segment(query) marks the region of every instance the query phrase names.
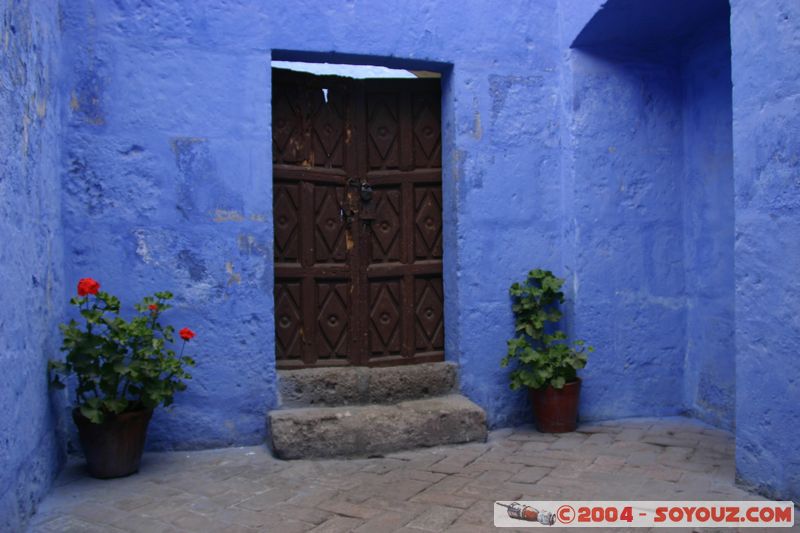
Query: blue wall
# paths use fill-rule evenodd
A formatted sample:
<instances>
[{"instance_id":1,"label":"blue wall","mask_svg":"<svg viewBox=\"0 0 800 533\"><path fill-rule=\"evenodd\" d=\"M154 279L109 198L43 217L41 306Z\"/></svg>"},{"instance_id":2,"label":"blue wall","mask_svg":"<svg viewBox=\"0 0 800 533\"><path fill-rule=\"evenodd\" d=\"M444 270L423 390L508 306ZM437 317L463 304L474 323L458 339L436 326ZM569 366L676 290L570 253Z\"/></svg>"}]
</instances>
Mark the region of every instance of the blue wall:
<instances>
[{"instance_id":1,"label":"blue wall","mask_svg":"<svg viewBox=\"0 0 800 533\"><path fill-rule=\"evenodd\" d=\"M686 407L694 416L721 427L732 429L734 422L735 388L734 305L734 216L730 50L729 20L727 16L713 25L708 23L682 47L682 58L684 155L685 167L683 199L684 231L684 254L686 266L687 332L685 378Z\"/></svg>"},{"instance_id":2,"label":"blue wall","mask_svg":"<svg viewBox=\"0 0 800 533\"><path fill-rule=\"evenodd\" d=\"M56 323L62 316L64 302L60 221L59 148L61 100L56 83L58 76L59 35L55 8L48 2L23 2L0 3L0 531L15 531L21 528L47 489L62 461L63 447L47 388L46 361L57 354L58 342Z\"/></svg>"},{"instance_id":3,"label":"blue wall","mask_svg":"<svg viewBox=\"0 0 800 533\"><path fill-rule=\"evenodd\" d=\"M573 203L568 207L575 226L574 241L564 244L575 248L574 262L570 269L574 294L573 334L591 341L599 350L584 372L585 382L581 413L588 418L678 414L683 408L682 388L686 330L686 321L682 214L680 209L683 153L680 80L677 67L652 64L631 58L609 60L576 50L572 57L573 82L571 128L574 154Z\"/></svg>"},{"instance_id":4,"label":"blue wall","mask_svg":"<svg viewBox=\"0 0 800 533\"><path fill-rule=\"evenodd\" d=\"M793 0L736 0L731 3L731 37L733 77L733 129L736 229L736 390L737 467L739 478L769 495L800 501L800 359L797 348L800 343L800 287L797 274L800 261L800 69L800 4Z\"/></svg>"},{"instance_id":5,"label":"blue wall","mask_svg":"<svg viewBox=\"0 0 800 533\"><path fill-rule=\"evenodd\" d=\"M511 1L500 11L488 3L465 7L452 2L400 3L294 2L289 10L258 2L239 7L208 2L71 2L64 6L65 52L70 107L65 137L64 208L68 282L90 274L129 303L152 289L170 288L179 300L173 323L198 330L195 346L198 364L188 391L178 397L173 410L157 412L149 439L149 448L198 447L261 442L264 437L264 414L276 404L274 360L270 127L270 62L273 50L295 50L299 54L274 53L280 59L328 59L433 69L443 72L445 268L447 358L460 362L463 391L489 411L491 425L509 425L525 415L526 396L508 391L507 371L498 365L512 328L507 288L535 265L559 269L561 217L551 206L560 204L559 141L559 58L555 1ZM325 52L314 57L302 51Z\"/></svg>"},{"instance_id":6,"label":"blue wall","mask_svg":"<svg viewBox=\"0 0 800 533\"><path fill-rule=\"evenodd\" d=\"M645 4L622 0L605 4L573 40L574 49L567 56L569 70L564 89L570 99L564 110L569 133L565 140L572 154L564 165L565 213L572 216L565 240L566 266L573 284L572 332L599 345L601 354L586 368L582 415L597 418L689 412L723 427L732 426L734 401L733 302L733 194L731 148L730 62L727 3L721 2L654 2ZM629 20L638 21L632 31Z\"/></svg>"}]
</instances>

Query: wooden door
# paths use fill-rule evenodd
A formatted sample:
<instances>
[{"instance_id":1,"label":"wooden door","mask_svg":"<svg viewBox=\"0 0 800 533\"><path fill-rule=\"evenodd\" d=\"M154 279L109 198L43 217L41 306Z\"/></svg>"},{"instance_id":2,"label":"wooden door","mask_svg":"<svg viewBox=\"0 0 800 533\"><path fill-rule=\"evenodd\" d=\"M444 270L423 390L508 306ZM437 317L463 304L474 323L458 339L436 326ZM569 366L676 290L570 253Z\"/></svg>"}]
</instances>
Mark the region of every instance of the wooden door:
<instances>
[{"instance_id":1,"label":"wooden door","mask_svg":"<svg viewBox=\"0 0 800 533\"><path fill-rule=\"evenodd\" d=\"M443 360L444 334L442 271L442 229L440 94L439 79L355 80L330 76L321 77L273 69L273 166L276 358L278 369L344 365L392 365Z\"/></svg>"}]
</instances>

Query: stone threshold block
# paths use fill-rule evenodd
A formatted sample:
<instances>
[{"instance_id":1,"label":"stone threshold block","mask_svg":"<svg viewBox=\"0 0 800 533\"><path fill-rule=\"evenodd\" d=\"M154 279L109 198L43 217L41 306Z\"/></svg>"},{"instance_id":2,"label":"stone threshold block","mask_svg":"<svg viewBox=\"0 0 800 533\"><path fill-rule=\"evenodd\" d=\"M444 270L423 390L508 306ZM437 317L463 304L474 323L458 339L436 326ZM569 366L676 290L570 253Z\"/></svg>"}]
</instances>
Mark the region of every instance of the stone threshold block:
<instances>
[{"instance_id":1,"label":"stone threshold block","mask_svg":"<svg viewBox=\"0 0 800 533\"><path fill-rule=\"evenodd\" d=\"M295 408L271 411L268 416L273 451L277 457L284 459L297 459L351 456L372 456L407 449L486 440L487 432L485 411L462 395L452 394L439 397L401 402L394 405L381 405Z\"/></svg>"},{"instance_id":2,"label":"stone threshold block","mask_svg":"<svg viewBox=\"0 0 800 533\"><path fill-rule=\"evenodd\" d=\"M457 391L457 365L449 362L441 362L389 367L364 367L320 368L296 370L282 370L278 372L280 400L283 407L319 406L334 406L364 404L392 404L400 401L445 395Z\"/></svg>"}]
</instances>

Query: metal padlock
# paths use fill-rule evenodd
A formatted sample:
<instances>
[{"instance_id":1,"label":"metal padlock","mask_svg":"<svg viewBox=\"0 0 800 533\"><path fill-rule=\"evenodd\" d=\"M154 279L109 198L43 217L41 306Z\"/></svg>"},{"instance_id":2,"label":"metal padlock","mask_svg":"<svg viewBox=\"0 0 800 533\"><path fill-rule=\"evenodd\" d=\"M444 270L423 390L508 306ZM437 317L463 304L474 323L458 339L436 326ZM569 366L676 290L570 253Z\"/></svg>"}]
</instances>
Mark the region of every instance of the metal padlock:
<instances>
[{"instance_id":1,"label":"metal padlock","mask_svg":"<svg viewBox=\"0 0 800 533\"><path fill-rule=\"evenodd\" d=\"M362 182L360 188L360 195L362 202L367 203L371 201L373 194L373 190L370 184L366 182Z\"/></svg>"}]
</instances>

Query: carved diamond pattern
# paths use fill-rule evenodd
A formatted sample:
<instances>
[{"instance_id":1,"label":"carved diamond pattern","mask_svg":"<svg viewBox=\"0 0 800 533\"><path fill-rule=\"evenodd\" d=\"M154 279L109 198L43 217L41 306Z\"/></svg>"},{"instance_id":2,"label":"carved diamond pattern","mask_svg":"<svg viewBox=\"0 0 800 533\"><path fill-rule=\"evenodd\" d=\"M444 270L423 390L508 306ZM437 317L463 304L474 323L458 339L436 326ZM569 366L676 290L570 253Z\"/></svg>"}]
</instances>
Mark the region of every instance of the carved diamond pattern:
<instances>
[{"instance_id":1,"label":"carved diamond pattern","mask_svg":"<svg viewBox=\"0 0 800 533\"><path fill-rule=\"evenodd\" d=\"M440 204L436 196L432 190L428 190L417 203L417 214L415 218L415 223L418 235L422 237L429 254L434 254L435 249L439 243L442 229L441 210Z\"/></svg>"},{"instance_id":2,"label":"carved diamond pattern","mask_svg":"<svg viewBox=\"0 0 800 533\"><path fill-rule=\"evenodd\" d=\"M295 129L295 113L287 97L283 96L279 96L273 104L273 138L278 152L283 153L286 149L287 144Z\"/></svg>"},{"instance_id":3,"label":"carved diamond pattern","mask_svg":"<svg viewBox=\"0 0 800 533\"><path fill-rule=\"evenodd\" d=\"M327 294L324 298L320 306L320 310L318 316L318 324L328 348L329 353L334 354L341 353L340 345L344 339L345 333L347 329L347 320L348 314L346 305L339 293L338 286L332 285L325 286L321 284L320 289L321 294L327 288Z\"/></svg>"},{"instance_id":4,"label":"carved diamond pattern","mask_svg":"<svg viewBox=\"0 0 800 533\"><path fill-rule=\"evenodd\" d=\"M444 346L444 295L441 273L443 229L441 170L442 143L439 93L432 85L409 87L406 82L352 82L345 80L315 80L308 76L276 71L273 78L272 136L273 156L275 285L275 346L278 368L318 367L334 364L380 365L441 358ZM358 208L359 191L345 187L346 177L368 178L374 188L372 201ZM340 210L345 201L365 223L344 224ZM321 87L330 86L325 100Z\"/></svg>"},{"instance_id":5,"label":"carved diamond pattern","mask_svg":"<svg viewBox=\"0 0 800 533\"><path fill-rule=\"evenodd\" d=\"M291 195L285 187L279 187L274 201L274 208L275 236L276 252L280 252L282 256L287 250L289 243L296 238L296 234L298 223L297 213L298 207Z\"/></svg>"},{"instance_id":6,"label":"carved diamond pattern","mask_svg":"<svg viewBox=\"0 0 800 533\"><path fill-rule=\"evenodd\" d=\"M319 108L313 121L315 133L323 147L327 156L331 156L342 135L343 127L343 121L339 114L332 103L323 103Z\"/></svg>"},{"instance_id":7,"label":"carved diamond pattern","mask_svg":"<svg viewBox=\"0 0 800 533\"><path fill-rule=\"evenodd\" d=\"M373 306L370 314L371 320L375 329L379 335L384 347L388 346L397 332L399 323L399 304L392 295L387 287L383 286L380 290L379 294Z\"/></svg>"},{"instance_id":8,"label":"carved diamond pattern","mask_svg":"<svg viewBox=\"0 0 800 533\"><path fill-rule=\"evenodd\" d=\"M342 225L340 221L339 205L335 197L334 190L328 187L323 194L321 202L318 202L316 219L315 223L317 231L321 236L330 253L332 255L342 234Z\"/></svg>"},{"instance_id":9,"label":"carved diamond pattern","mask_svg":"<svg viewBox=\"0 0 800 533\"><path fill-rule=\"evenodd\" d=\"M386 191L378 195L376 207L376 219L372 226L373 233L380 246L384 256L388 256L400 232L400 220L399 191Z\"/></svg>"},{"instance_id":10,"label":"carved diamond pattern","mask_svg":"<svg viewBox=\"0 0 800 533\"><path fill-rule=\"evenodd\" d=\"M384 159L387 157L397 135L398 126L396 120L385 104L382 103L370 121L369 130L371 138L379 152L380 156Z\"/></svg>"},{"instance_id":11,"label":"carved diamond pattern","mask_svg":"<svg viewBox=\"0 0 800 533\"><path fill-rule=\"evenodd\" d=\"M439 121L433 114L427 105L420 114L416 121L414 128L415 136L427 158L431 158L439 143Z\"/></svg>"},{"instance_id":12,"label":"carved diamond pattern","mask_svg":"<svg viewBox=\"0 0 800 533\"><path fill-rule=\"evenodd\" d=\"M432 343L442 323L442 303L440 297L428 281L422 294L417 303L416 310L416 314L417 320L428 340Z\"/></svg>"},{"instance_id":13,"label":"carved diamond pattern","mask_svg":"<svg viewBox=\"0 0 800 533\"><path fill-rule=\"evenodd\" d=\"M283 356L298 355L295 351L295 346L299 333L298 325L301 323L301 315L299 305L291 293L290 285L276 285L276 290L277 294L275 311L276 323L276 335L278 342L278 353Z\"/></svg>"}]
</instances>

